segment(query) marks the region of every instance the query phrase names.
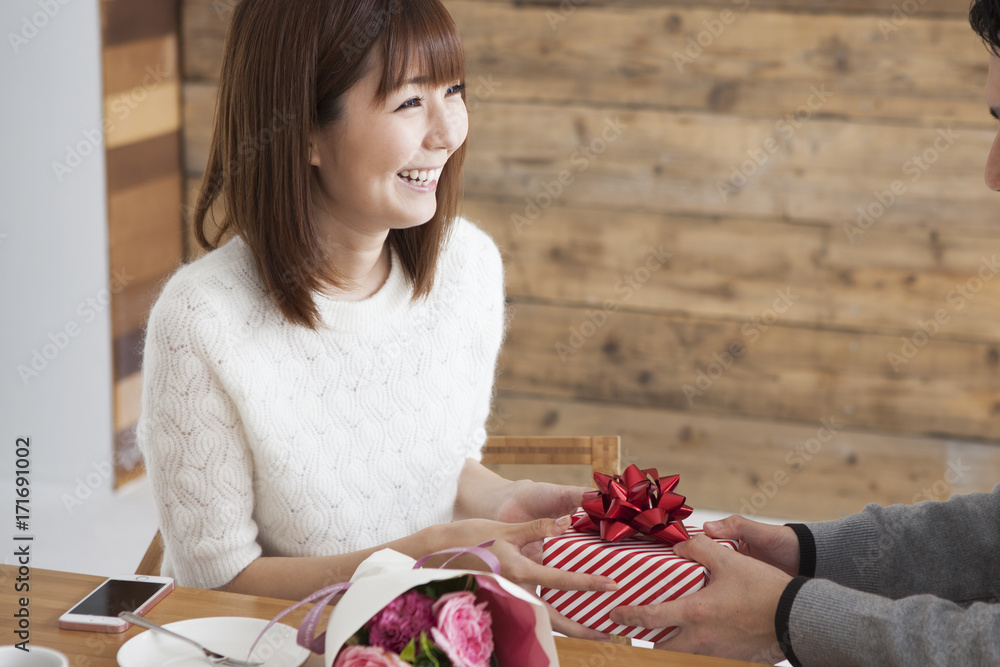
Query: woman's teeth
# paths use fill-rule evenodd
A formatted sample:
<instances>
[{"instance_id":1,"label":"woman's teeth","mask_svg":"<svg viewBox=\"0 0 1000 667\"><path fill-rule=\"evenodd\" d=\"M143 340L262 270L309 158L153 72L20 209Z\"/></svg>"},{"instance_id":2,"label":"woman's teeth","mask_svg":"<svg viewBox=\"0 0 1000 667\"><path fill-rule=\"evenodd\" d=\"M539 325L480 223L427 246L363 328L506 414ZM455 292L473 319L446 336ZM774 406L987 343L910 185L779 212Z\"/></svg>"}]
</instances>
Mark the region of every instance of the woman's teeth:
<instances>
[{"instance_id":1,"label":"woman's teeth","mask_svg":"<svg viewBox=\"0 0 1000 667\"><path fill-rule=\"evenodd\" d=\"M398 175L407 180L419 184L425 184L429 182L438 180L442 169L432 169L430 170L411 170L400 172Z\"/></svg>"}]
</instances>

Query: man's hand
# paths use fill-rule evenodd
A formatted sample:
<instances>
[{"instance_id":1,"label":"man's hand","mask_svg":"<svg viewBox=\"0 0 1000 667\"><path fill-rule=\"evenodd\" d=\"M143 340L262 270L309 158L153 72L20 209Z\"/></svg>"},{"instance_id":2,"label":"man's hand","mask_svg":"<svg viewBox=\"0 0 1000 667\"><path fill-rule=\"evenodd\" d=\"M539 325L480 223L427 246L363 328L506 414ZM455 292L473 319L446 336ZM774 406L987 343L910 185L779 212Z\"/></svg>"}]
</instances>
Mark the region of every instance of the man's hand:
<instances>
[{"instance_id":1,"label":"man's hand","mask_svg":"<svg viewBox=\"0 0 1000 667\"><path fill-rule=\"evenodd\" d=\"M779 526L756 522L738 515L734 515L718 521L704 523L706 535L715 538L738 540L740 552L778 568L792 576L798 575L800 564L800 547L796 533L789 526Z\"/></svg>"},{"instance_id":2,"label":"man's hand","mask_svg":"<svg viewBox=\"0 0 1000 667\"><path fill-rule=\"evenodd\" d=\"M777 645L774 620L779 598L791 577L781 570L742 554L735 553L705 536L697 536L675 546L676 554L704 564L710 572L710 582L704 589L681 599L657 605L617 608L611 612L611 619L620 624L650 628L679 627L679 632L671 638L657 644L657 648L736 659L777 661L784 659Z\"/></svg>"}]
</instances>

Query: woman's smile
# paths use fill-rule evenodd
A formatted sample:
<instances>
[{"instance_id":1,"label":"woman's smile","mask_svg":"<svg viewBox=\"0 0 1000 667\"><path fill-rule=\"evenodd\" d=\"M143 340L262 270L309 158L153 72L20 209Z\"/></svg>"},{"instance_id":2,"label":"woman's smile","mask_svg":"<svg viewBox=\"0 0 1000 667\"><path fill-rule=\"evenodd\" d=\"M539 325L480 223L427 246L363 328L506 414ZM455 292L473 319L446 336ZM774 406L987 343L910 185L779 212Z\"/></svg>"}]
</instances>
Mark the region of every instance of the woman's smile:
<instances>
[{"instance_id":1,"label":"woman's smile","mask_svg":"<svg viewBox=\"0 0 1000 667\"><path fill-rule=\"evenodd\" d=\"M397 178L403 182L409 189L422 193L427 193L435 191L442 167L427 168L404 170L396 174Z\"/></svg>"}]
</instances>

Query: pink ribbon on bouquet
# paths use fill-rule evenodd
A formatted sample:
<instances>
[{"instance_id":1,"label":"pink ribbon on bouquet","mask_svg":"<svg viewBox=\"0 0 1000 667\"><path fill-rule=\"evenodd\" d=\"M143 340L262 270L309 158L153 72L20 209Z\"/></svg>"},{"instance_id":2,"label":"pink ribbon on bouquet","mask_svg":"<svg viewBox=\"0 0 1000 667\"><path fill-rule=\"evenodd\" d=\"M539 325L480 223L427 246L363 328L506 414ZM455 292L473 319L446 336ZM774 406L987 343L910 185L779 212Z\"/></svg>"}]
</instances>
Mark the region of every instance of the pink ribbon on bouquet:
<instances>
[{"instance_id":1,"label":"pink ribbon on bouquet","mask_svg":"<svg viewBox=\"0 0 1000 667\"><path fill-rule=\"evenodd\" d=\"M637 534L645 535L654 540L671 546L690 538L682 522L694 510L685 504L686 498L674 492L679 482L679 474L661 478L655 468L640 470L636 465L630 465L621 476L611 476L594 472L594 478L599 490L587 492L582 507L587 515L574 517L573 528L582 531L599 532L602 538L611 542L617 542Z\"/></svg>"},{"instance_id":2,"label":"pink ribbon on bouquet","mask_svg":"<svg viewBox=\"0 0 1000 667\"><path fill-rule=\"evenodd\" d=\"M319 635L315 634L325 607L338 595L350 588L352 582L341 582L318 590L299 602L283 610L268 623L251 645L247 659L249 661L254 649L270 628L286 615L304 605L312 602L316 603L304 617L297 634L297 644L315 653L325 654L325 631ZM497 557L486 549L495 543L491 540L474 547L458 547L442 550L422 557L414 563L413 569L420 569L430 559L438 555L453 554L441 567L445 567L453 560L462 555L476 555L488 565L493 574L500 574L501 565Z\"/></svg>"}]
</instances>

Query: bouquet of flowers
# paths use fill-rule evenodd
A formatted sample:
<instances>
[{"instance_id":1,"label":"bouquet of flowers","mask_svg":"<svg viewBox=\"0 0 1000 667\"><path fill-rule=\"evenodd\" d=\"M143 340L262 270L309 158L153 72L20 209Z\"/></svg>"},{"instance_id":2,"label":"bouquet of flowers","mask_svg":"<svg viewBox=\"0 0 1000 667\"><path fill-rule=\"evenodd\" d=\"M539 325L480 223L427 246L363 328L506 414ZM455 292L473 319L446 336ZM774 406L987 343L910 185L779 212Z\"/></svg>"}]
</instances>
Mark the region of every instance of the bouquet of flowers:
<instances>
[{"instance_id":1,"label":"bouquet of flowers","mask_svg":"<svg viewBox=\"0 0 1000 667\"><path fill-rule=\"evenodd\" d=\"M323 656L326 667L558 667L558 660L547 611L540 600L498 574L501 566L495 556L481 547L447 549L438 554L474 554L488 564L491 571L428 568L422 567L435 553L416 561L389 548L374 553L359 566L351 581L326 587L280 613L268 627L304 604L315 603L299 626L297 643ZM340 593L342 597L331 612L324 633L317 635L323 610Z\"/></svg>"},{"instance_id":2,"label":"bouquet of flowers","mask_svg":"<svg viewBox=\"0 0 1000 667\"><path fill-rule=\"evenodd\" d=\"M459 578L436 581L412 588L392 601L373 617L346 642L333 663L333 667L405 667L412 665L419 667L497 667L499 663L495 657L491 615L486 601L477 601L476 594L478 587L472 575Z\"/></svg>"}]
</instances>

